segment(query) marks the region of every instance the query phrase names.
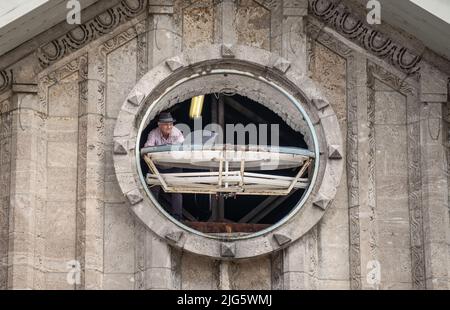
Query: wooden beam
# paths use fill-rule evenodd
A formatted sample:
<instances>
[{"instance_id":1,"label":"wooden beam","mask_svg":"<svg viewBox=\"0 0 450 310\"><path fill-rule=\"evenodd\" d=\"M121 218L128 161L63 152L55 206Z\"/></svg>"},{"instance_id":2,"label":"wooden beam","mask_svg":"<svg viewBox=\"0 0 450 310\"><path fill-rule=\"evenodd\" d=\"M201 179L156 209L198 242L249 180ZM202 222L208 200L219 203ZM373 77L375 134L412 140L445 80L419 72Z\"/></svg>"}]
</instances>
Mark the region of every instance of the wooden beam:
<instances>
[{"instance_id":1,"label":"wooden beam","mask_svg":"<svg viewBox=\"0 0 450 310\"><path fill-rule=\"evenodd\" d=\"M250 221L250 220L274 201L279 197L277 196L270 196L264 200L257 206L248 213L243 217L239 220L239 223L246 223Z\"/></svg>"},{"instance_id":2,"label":"wooden beam","mask_svg":"<svg viewBox=\"0 0 450 310\"><path fill-rule=\"evenodd\" d=\"M210 217L208 220L208 222L215 220L218 218L218 195L216 194L210 194L209 197L209 206L211 213ZM217 99L215 94L211 94L213 95L210 95L211 99L211 123L213 124L217 124L218 122L218 99ZM214 172L214 169L209 170ZM221 144L224 141L220 141Z\"/></svg>"},{"instance_id":3,"label":"wooden beam","mask_svg":"<svg viewBox=\"0 0 450 310\"><path fill-rule=\"evenodd\" d=\"M219 94L218 103L218 110L217 117L218 123L223 132L225 132L225 117L224 96L221 94ZM224 197L221 195L218 196L217 209L217 220L221 221L225 219L225 214L224 216L225 210L224 211L225 206ZM221 158L223 157L222 155Z\"/></svg>"},{"instance_id":4,"label":"wooden beam","mask_svg":"<svg viewBox=\"0 0 450 310\"><path fill-rule=\"evenodd\" d=\"M145 162L146 162L151 172L157 176L161 184L164 189L167 189L168 187L165 181L159 173L158 169L156 167L148 154L145 154L144 157Z\"/></svg>"},{"instance_id":5,"label":"wooden beam","mask_svg":"<svg viewBox=\"0 0 450 310\"><path fill-rule=\"evenodd\" d=\"M250 119L255 123L261 123L265 124L269 122L263 118L253 111L249 109L244 105L236 101L236 100L229 96L227 96L226 98L225 96L226 103L236 111L240 113Z\"/></svg>"},{"instance_id":6,"label":"wooden beam","mask_svg":"<svg viewBox=\"0 0 450 310\"><path fill-rule=\"evenodd\" d=\"M280 205L291 196L294 191L293 191L288 194L289 195L284 196L280 196L269 206L259 213L252 219L248 222L253 223L257 223L270 213L276 208Z\"/></svg>"},{"instance_id":7,"label":"wooden beam","mask_svg":"<svg viewBox=\"0 0 450 310\"><path fill-rule=\"evenodd\" d=\"M252 120L253 123L268 124L272 123L271 122L263 118L253 111L251 110L243 104L240 103L231 97L227 96L225 99L227 104L236 111L240 113L248 118ZM297 139L297 137L295 137L290 133L286 131L285 131L280 128L280 139L285 142L289 142L289 139L285 136L289 136L293 139Z\"/></svg>"},{"instance_id":8,"label":"wooden beam","mask_svg":"<svg viewBox=\"0 0 450 310\"><path fill-rule=\"evenodd\" d=\"M197 220L190 212L183 208L182 210L183 216L184 216L190 221L197 221Z\"/></svg>"},{"instance_id":9,"label":"wooden beam","mask_svg":"<svg viewBox=\"0 0 450 310\"><path fill-rule=\"evenodd\" d=\"M310 166L311 162L311 160L308 160L303 166L298 173L287 190L288 194L293 189L296 184L298 179L301 178L306 171L306 169Z\"/></svg>"}]
</instances>

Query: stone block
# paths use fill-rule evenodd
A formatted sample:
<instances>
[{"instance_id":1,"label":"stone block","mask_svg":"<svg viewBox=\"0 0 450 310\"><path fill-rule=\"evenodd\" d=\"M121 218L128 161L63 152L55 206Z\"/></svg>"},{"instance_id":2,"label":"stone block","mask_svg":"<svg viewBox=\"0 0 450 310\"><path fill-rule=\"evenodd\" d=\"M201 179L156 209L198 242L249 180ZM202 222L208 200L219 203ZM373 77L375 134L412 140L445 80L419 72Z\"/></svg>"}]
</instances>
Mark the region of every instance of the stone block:
<instances>
[{"instance_id":1,"label":"stone block","mask_svg":"<svg viewBox=\"0 0 450 310\"><path fill-rule=\"evenodd\" d=\"M273 236L278 245L281 246L285 245L291 242L293 240L287 236L283 234L274 234Z\"/></svg>"},{"instance_id":2,"label":"stone block","mask_svg":"<svg viewBox=\"0 0 450 310\"><path fill-rule=\"evenodd\" d=\"M48 91L48 108L49 116L64 117L78 117L79 95L78 73L75 72L64 79L57 84L50 87Z\"/></svg>"},{"instance_id":3,"label":"stone block","mask_svg":"<svg viewBox=\"0 0 450 310\"><path fill-rule=\"evenodd\" d=\"M316 261L317 266L316 277L320 278L320 279L345 281L348 280L349 271L348 254L349 249L348 245L342 244L326 244L325 241L317 245L320 249L317 262Z\"/></svg>"},{"instance_id":4,"label":"stone block","mask_svg":"<svg viewBox=\"0 0 450 310\"><path fill-rule=\"evenodd\" d=\"M135 244L134 243L134 218L126 205L119 205L105 208L105 220L104 243L104 273L125 273L129 274L134 273Z\"/></svg>"},{"instance_id":5,"label":"stone block","mask_svg":"<svg viewBox=\"0 0 450 310\"><path fill-rule=\"evenodd\" d=\"M45 289L48 290L72 290L76 289L74 284L70 284L67 280L67 272L63 272L59 273L55 272L50 272L52 273L46 273L45 276Z\"/></svg>"},{"instance_id":6,"label":"stone block","mask_svg":"<svg viewBox=\"0 0 450 310\"><path fill-rule=\"evenodd\" d=\"M291 65L291 63L287 60L283 58L279 57L275 59L273 65L274 68L282 72L282 73L286 73L289 69Z\"/></svg>"},{"instance_id":7,"label":"stone block","mask_svg":"<svg viewBox=\"0 0 450 310\"><path fill-rule=\"evenodd\" d=\"M233 51L233 46L229 44L223 44L221 47L221 56L224 58L234 58L235 56L234 52Z\"/></svg>"},{"instance_id":8,"label":"stone block","mask_svg":"<svg viewBox=\"0 0 450 310\"><path fill-rule=\"evenodd\" d=\"M117 274L111 273L107 273L103 275L103 289L108 290L133 290L135 285L135 276L133 273Z\"/></svg>"},{"instance_id":9,"label":"stone block","mask_svg":"<svg viewBox=\"0 0 450 310\"><path fill-rule=\"evenodd\" d=\"M331 200L322 195L318 195L317 198L316 196L313 202L313 205L323 210L326 210L331 202Z\"/></svg>"},{"instance_id":10,"label":"stone block","mask_svg":"<svg viewBox=\"0 0 450 310\"><path fill-rule=\"evenodd\" d=\"M270 50L270 40L271 12L262 6L259 5L254 2L246 1L241 3L237 8L236 16L237 40L238 44L246 45L264 49L266 50Z\"/></svg>"},{"instance_id":11,"label":"stone block","mask_svg":"<svg viewBox=\"0 0 450 310\"><path fill-rule=\"evenodd\" d=\"M190 5L183 10L183 48L196 48L207 45L212 44L214 36L214 6L211 5L210 1L200 0L194 5Z\"/></svg>"},{"instance_id":12,"label":"stone block","mask_svg":"<svg viewBox=\"0 0 450 310\"><path fill-rule=\"evenodd\" d=\"M168 268L150 268L145 270L146 288L147 289L155 289L164 290L173 289L172 280L172 270Z\"/></svg>"},{"instance_id":13,"label":"stone block","mask_svg":"<svg viewBox=\"0 0 450 310\"><path fill-rule=\"evenodd\" d=\"M170 269L171 267L170 250L168 245L166 241L162 240L157 237L152 233L148 232L146 236L146 243L147 259L148 259L147 263L149 268L166 268Z\"/></svg>"},{"instance_id":14,"label":"stone block","mask_svg":"<svg viewBox=\"0 0 450 310\"><path fill-rule=\"evenodd\" d=\"M47 147L47 163L48 167L61 168L67 167L68 168L77 168L77 156L78 158L77 149L77 143L61 141L49 141Z\"/></svg>"},{"instance_id":15,"label":"stone block","mask_svg":"<svg viewBox=\"0 0 450 310\"><path fill-rule=\"evenodd\" d=\"M379 247L379 254L381 274L381 284L387 288L388 283L403 283L408 284L410 288L412 287L411 278L412 280L411 259L411 252L409 248L405 248L398 245L393 247Z\"/></svg>"},{"instance_id":16,"label":"stone block","mask_svg":"<svg viewBox=\"0 0 450 310\"><path fill-rule=\"evenodd\" d=\"M212 259L198 256L193 254L185 253L182 257L181 269L182 287L183 290L200 289L210 290L213 289L218 289L217 276L218 271L219 273L217 264Z\"/></svg>"},{"instance_id":17,"label":"stone block","mask_svg":"<svg viewBox=\"0 0 450 310\"><path fill-rule=\"evenodd\" d=\"M143 200L143 197L138 189L134 189L126 194L126 196L128 200L131 205L135 205Z\"/></svg>"},{"instance_id":18,"label":"stone block","mask_svg":"<svg viewBox=\"0 0 450 310\"><path fill-rule=\"evenodd\" d=\"M104 199L105 203L121 203L125 202L125 198L119 185L116 179L111 181L109 181L105 182L105 195Z\"/></svg>"},{"instance_id":19,"label":"stone block","mask_svg":"<svg viewBox=\"0 0 450 310\"><path fill-rule=\"evenodd\" d=\"M229 276L231 288L237 290L241 289L262 290L266 290L271 289L271 263L269 257L265 257L261 258L255 258L239 262L230 263L229 270Z\"/></svg>"},{"instance_id":20,"label":"stone block","mask_svg":"<svg viewBox=\"0 0 450 310\"><path fill-rule=\"evenodd\" d=\"M47 201L46 211L45 242L45 247L46 267L53 272L66 272L66 263L69 261L74 259L75 255L76 223L76 208L75 201L61 202L63 201Z\"/></svg>"},{"instance_id":21,"label":"stone block","mask_svg":"<svg viewBox=\"0 0 450 310\"><path fill-rule=\"evenodd\" d=\"M396 92L392 90L393 91L387 92L375 92L375 124L398 125L402 125L406 124L406 119L407 115L406 110L406 98L400 93Z\"/></svg>"},{"instance_id":22,"label":"stone block","mask_svg":"<svg viewBox=\"0 0 450 310\"><path fill-rule=\"evenodd\" d=\"M136 54L137 48L137 43L136 38L127 43L107 55L107 64L108 68L107 72L106 89L106 113L107 117L116 118L121 108L123 103L134 86L136 82L136 67L137 58Z\"/></svg>"},{"instance_id":23,"label":"stone block","mask_svg":"<svg viewBox=\"0 0 450 310\"><path fill-rule=\"evenodd\" d=\"M58 168L48 167L47 172L47 190L48 196L47 196L50 201L75 201L77 192L77 168L64 168L56 167Z\"/></svg>"},{"instance_id":24,"label":"stone block","mask_svg":"<svg viewBox=\"0 0 450 310\"><path fill-rule=\"evenodd\" d=\"M443 73L436 68L424 62L421 66L420 95L420 100L423 102L447 102L448 82L448 77Z\"/></svg>"},{"instance_id":25,"label":"stone block","mask_svg":"<svg viewBox=\"0 0 450 310\"><path fill-rule=\"evenodd\" d=\"M220 248L220 252L222 257L234 257L236 254L236 244L234 243L222 243Z\"/></svg>"}]
</instances>

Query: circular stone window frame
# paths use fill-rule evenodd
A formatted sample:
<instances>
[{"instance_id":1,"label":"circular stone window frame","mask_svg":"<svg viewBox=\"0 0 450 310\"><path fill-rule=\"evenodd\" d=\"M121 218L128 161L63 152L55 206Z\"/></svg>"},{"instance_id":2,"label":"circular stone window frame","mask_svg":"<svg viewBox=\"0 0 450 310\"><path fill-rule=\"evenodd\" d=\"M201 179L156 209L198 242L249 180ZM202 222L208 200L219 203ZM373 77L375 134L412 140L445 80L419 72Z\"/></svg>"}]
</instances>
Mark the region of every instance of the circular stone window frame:
<instances>
[{"instance_id":1,"label":"circular stone window frame","mask_svg":"<svg viewBox=\"0 0 450 310\"><path fill-rule=\"evenodd\" d=\"M282 57L264 50L242 45L212 45L199 49L190 49L177 56L171 58L153 68L140 79L124 102L120 111L115 125L113 154L115 171L120 188L127 199L133 212L155 234L172 245L189 252L218 259L238 259L255 257L268 254L288 246L306 233L319 222L334 198L343 172L343 141L337 117L330 104L317 85L295 66ZM314 142L314 150L316 154L314 173L311 184L299 203L283 220L262 231L242 237L234 238L211 236L192 229L173 219L161 208L142 181L143 177L140 168L139 140L142 128L149 114L149 105L160 100L172 87L187 77L206 75L221 69L232 73L234 69L266 81L292 99L291 102L299 102L298 108L308 116L305 120L315 129L311 131Z\"/></svg>"}]
</instances>

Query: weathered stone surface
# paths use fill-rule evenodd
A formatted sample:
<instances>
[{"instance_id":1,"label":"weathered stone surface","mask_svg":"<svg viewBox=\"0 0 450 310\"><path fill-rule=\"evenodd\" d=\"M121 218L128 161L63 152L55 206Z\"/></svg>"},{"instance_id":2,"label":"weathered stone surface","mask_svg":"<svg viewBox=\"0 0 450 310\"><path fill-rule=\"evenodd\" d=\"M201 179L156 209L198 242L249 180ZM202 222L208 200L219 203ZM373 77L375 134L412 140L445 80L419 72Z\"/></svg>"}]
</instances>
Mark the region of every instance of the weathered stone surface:
<instances>
[{"instance_id":1,"label":"weathered stone surface","mask_svg":"<svg viewBox=\"0 0 450 310\"><path fill-rule=\"evenodd\" d=\"M175 243L179 241L183 234L183 232L181 231L177 231L175 232L171 232L166 234L166 239L171 240L169 241L175 242Z\"/></svg>"},{"instance_id":2,"label":"weathered stone surface","mask_svg":"<svg viewBox=\"0 0 450 310\"><path fill-rule=\"evenodd\" d=\"M142 102L145 97L145 94L142 93L137 90L136 90L132 93L131 97L128 98L128 103L129 101L132 105L139 106Z\"/></svg>"},{"instance_id":3,"label":"weathered stone surface","mask_svg":"<svg viewBox=\"0 0 450 310\"><path fill-rule=\"evenodd\" d=\"M233 46L229 44L222 44L221 47L221 56L224 58L233 58L235 57L232 47L233 49Z\"/></svg>"},{"instance_id":4,"label":"weathered stone surface","mask_svg":"<svg viewBox=\"0 0 450 310\"><path fill-rule=\"evenodd\" d=\"M124 145L118 142L114 142L114 154L121 155L126 155L127 153L127 151L126 148L123 146Z\"/></svg>"},{"instance_id":5,"label":"weathered stone surface","mask_svg":"<svg viewBox=\"0 0 450 310\"><path fill-rule=\"evenodd\" d=\"M290 68L291 64L289 61L280 57L276 59L273 65L273 67L277 69L283 73L284 73Z\"/></svg>"},{"instance_id":6,"label":"weathered stone surface","mask_svg":"<svg viewBox=\"0 0 450 310\"><path fill-rule=\"evenodd\" d=\"M143 197L138 189L136 189L126 194L126 196L128 200L131 205L134 205L138 203L143 200Z\"/></svg>"},{"instance_id":7,"label":"weathered stone surface","mask_svg":"<svg viewBox=\"0 0 450 310\"><path fill-rule=\"evenodd\" d=\"M220 249L220 255L223 257L234 257L236 254L236 244L234 243L222 243Z\"/></svg>"},{"instance_id":8,"label":"weathered stone surface","mask_svg":"<svg viewBox=\"0 0 450 310\"><path fill-rule=\"evenodd\" d=\"M106 62L108 69L106 79L106 115L112 118L116 118L124 101L127 97L134 85L136 80L136 62L137 44L136 39L131 40L131 41L115 50L106 56Z\"/></svg>"},{"instance_id":9,"label":"weathered stone surface","mask_svg":"<svg viewBox=\"0 0 450 310\"><path fill-rule=\"evenodd\" d=\"M420 85L421 89L421 98L420 98L422 102L447 102L448 82L448 77L436 68L428 64L424 64L422 68Z\"/></svg>"},{"instance_id":10,"label":"weathered stone surface","mask_svg":"<svg viewBox=\"0 0 450 310\"><path fill-rule=\"evenodd\" d=\"M274 234L273 236L276 241L280 247L281 246L288 244L290 241L291 243L291 238L288 237L288 236L281 234Z\"/></svg>"},{"instance_id":11,"label":"weathered stone surface","mask_svg":"<svg viewBox=\"0 0 450 310\"><path fill-rule=\"evenodd\" d=\"M183 9L183 44L184 48L190 48L199 47L213 43L214 27L214 9L215 7L212 0L201 0L192 5L188 6Z\"/></svg>"},{"instance_id":12,"label":"weathered stone surface","mask_svg":"<svg viewBox=\"0 0 450 310\"><path fill-rule=\"evenodd\" d=\"M181 60L179 56L178 56L171 58L167 60L166 59L166 64L170 69L171 71L175 71L180 68L184 66L185 66L184 62Z\"/></svg>"},{"instance_id":13,"label":"weathered stone surface","mask_svg":"<svg viewBox=\"0 0 450 310\"><path fill-rule=\"evenodd\" d=\"M266 8L257 3L252 0L245 0L243 1L239 1L236 14L237 40L239 44L248 45L269 50L270 50L270 28L271 12Z\"/></svg>"},{"instance_id":14,"label":"weathered stone surface","mask_svg":"<svg viewBox=\"0 0 450 310\"><path fill-rule=\"evenodd\" d=\"M321 110L327 107L328 105L329 107L329 103L327 101L320 99L312 99L313 104L315 105L318 110Z\"/></svg>"},{"instance_id":15,"label":"weathered stone surface","mask_svg":"<svg viewBox=\"0 0 450 310\"><path fill-rule=\"evenodd\" d=\"M183 289L189 290L192 289L207 289L205 290L218 289L218 280L219 268L218 263L211 259L187 253L185 253L182 258L181 275L182 280L181 287Z\"/></svg>"},{"instance_id":16,"label":"weathered stone surface","mask_svg":"<svg viewBox=\"0 0 450 310\"><path fill-rule=\"evenodd\" d=\"M258 258L246 261L230 263L229 270L230 289L242 289L248 287L252 287L253 289L257 289L266 290L271 288L270 281L270 260L267 256L262 258Z\"/></svg>"},{"instance_id":17,"label":"weathered stone surface","mask_svg":"<svg viewBox=\"0 0 450 310\"><path fill-rule=\"evenodd\" d=\"M49 101L49 115L56 117L69 117L78 116L78 110L79 90L78 79L79 77L77 72L70 75L63 80L58 84L51 86L48 91Z\"/></svg>"},{"instance_id":18,"label":"weathered stone surface","mask_svg":"<svg viewBox=\"0 0 450 310\"><path fill-rule=\"evenodd\" d=\"M346 289L351 288L408 289L448 289L450 285L447 138L448 74L443 73L446 69L429 64L430 56L420 62L420 75L406 77L382 59L375 59L325 26L316 34L307 34L316 18L306 18L308 0L267 1L233 0L170 1L153 0L148 2L148 13L114 26L107 34L95 35L80 46L72 41L70 55L63 55L44 70L27 43L0 58L5 64L24 54L29 55L0 72L0 289L92 289ZM310 197L299 213L278 229L279 233L230 242L201 237L181 228L165 218L140 190L134 164L136 113L141 117L144 97L162 81L179 73L192 74L188 67L199 62L208 62L207 72L218 61L243 65L238 68L282 85L280 74L291 84L294 95L303 94L308 98L302 104L317 128L322 153L331 157L321 156L318 179L313 192L320 195ZM225 89L239 89L239 93L266 106L296 131L302 132L310 148L311 141L299 111L281 94L255 79L229 74L226 79L218 75L183 84L165 100L172 103L188 99L197 92L216 93ZM83 284L76 286L67 282L68 261L79 260L84 269ZM37 37L38 44L46 44L61 29L57 27ZM367 281L377 261L380 265L380 283L371 284ZM152 68L157 68L143 78L135 93L130 93L139 78ZM277 249L278 261L272 265L268 255ZM340 177L343 164L347 168ZM133 4L146 2L133 0Z\"/></svg>"},{"instance_id":19,"label":"weathered stone surface","mask_svg":"<svg viewBox=\"0 0 450 310\"><path fill-rule=\"evenodd\" d=\"M330 145L328 150L329 158L332 159L342 159L342 152L340 146L336 145Z\"/></svg>"},{"instance_id":20,"label":"weathered stone surface","mask_svg":"<svg viewBox=\"0 0 450 310\"><path fill-rule=\"evenodd\" d=\"M104 244L104 270L105 274L133 274L135 266L134 239L134 219L126 204L112 205L105 205L105 221Z\"/></svg>"},{"instance_id":21,"label":"weathered stone surface","mask_svg":"<svg viewBox=\"0 0 450 310\"><path fill-rule=\"evenodd\" d=\"M313 200L313 205L323 210L326 210L331 201L323 196L318 195L320 196L316 197L314 201Z\"/></svg>"},{"instance_id":22,"label":"weathered stone surface","mask_svg":"<svg viewBox=\"0 0 450 310\"><path fill-rule=\"evenodd\" d=\"M122 274L106 273L103 277L104 284L103 289L108 290L133 290L134 288L135 279L135 275L131 273L127 274Z\"/></svg>"}]
</instances>

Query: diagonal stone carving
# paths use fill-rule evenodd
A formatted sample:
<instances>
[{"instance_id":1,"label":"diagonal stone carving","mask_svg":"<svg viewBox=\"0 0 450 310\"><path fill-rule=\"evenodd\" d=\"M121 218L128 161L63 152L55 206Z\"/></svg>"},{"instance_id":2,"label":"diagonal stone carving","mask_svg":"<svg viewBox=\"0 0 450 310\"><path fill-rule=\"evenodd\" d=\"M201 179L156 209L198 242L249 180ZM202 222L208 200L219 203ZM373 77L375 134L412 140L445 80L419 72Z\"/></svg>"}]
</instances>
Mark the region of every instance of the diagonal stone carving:
<instances>
[{"instance_id":1,"label":"diagonal stone carving","mask_svg":"<svg viewBox=\"0 0 450 310\"><path fill-rule=\"evenodd\" d=\"M177 56L169 59L165 62L166 64L172 72L175 71L180 68L185 66L184 62L181 60L179 56Z\"/></svg>"},{"instance_id":2,"label":"diagonal stone carving","mask_svg":"<svg viewBox=\"0 0 450 310\"><path fill-rule=\"evenodd\" d=\"M135 205L143 200L143 198L139 190L137 189L135 189L126 194L126 196L131 205Z\"/></svg>"},{"instance_id":3,"label":"diagonal stone carving","mask_svg":"<svg viewBox=\"0 0 450 310\"><path fill-rule=\"evenodd\" d=\"M165 238L176 243L180 240L183 234L183 232L181 231L175 231L173 232L167 233L165 236Z\"/></svg>"},{"instance_id":4,"label":"diagonal stone carving","mask_svg":"<svg viewBox=\"0 0 450 310\"><path fill-rule=\"evenodd\" d=\"M273 237L275 239L279 246L282 246L291 242L292 241L289 237L282 234L274 234Z\"/></svg>"},{"instance_id":5,"label":"diagonal stone carving","mask_svg":"<svg viewBox=\"0 0 450 310\"><path fill-rule=\"evenodd\" d=\"M329 158L332 159L342 159L342 153L340 149L340 146L336 145L330 145L329 148Z\"/></svg>"},{"instance_id":6,"label":"diagonal stone carving","mask_svg":"<svg viewBox=\"0 0 450 310\"><path fill-rule=\"evenodd\" d=\"M142 102L144 100L145 96L144 94L136 90L134 93L134 95L128 98L128 102L136 106L139 106Z\"/></svg>"},{"instance_id":7,"label":"diagonal stone carving","mask_svg":"<svg viewBox=\"0 0 450 310\"><path fill-rule=\"evenodd\" d=\"M323 210L326 210L331 201L331 200L321 195L319 195L314 199L313 204L314 206L319 208Z\"/></svg>"},{"instance_id":8,"label":"diagonal stone carving","mask_svg":"<svg viewBox=\"0 0 450 310\"><path fill-rule=\"evenodd\" d=\"M281 57L278 57L275 61L273 65L274 68L284 73L286 73L290 67L291 65L291 63L287 60Z\"/></svg>"},{"instance_id":9,"label":"diagonal stone carving","mask_svg":"<svg viewBox=\"0 0 450 310\"><path fill-rule=\"evenodd\" d=\"M114 142L114 146L113 150L114 154L122 155L126 155L127 153L127 151L123 145L116 141Z\"/></svg>"},{"instance_id":10,"label":"diagonal stone carving","mask_svg":"<svg viewBox=\"0 0 450 310\"><path fill-rule=\"evenodd\" d=\"M236 244L234 243L223 243L221 244L220 253L222 257L235 257L236 253Z\"/></svg>"},{"instance_id":11,"label":"diagonal stone carving","mask_svg":"<svg viewBox=\"0 0 450 310\"><path fill-rule=\"evenodd\" d=\"M224 58L234 58L235 56L235 55L232 49L232 45L227 44L223 44L221 47L221 56Z\"/></svg>"},{"instance_id":12,"label":"diagonal stone carving","mask_svg":"<svg viewBox=\"0 0 450 310\"><path fill-rule=\"evenodd\" d=\"M329 106L329 104L326 100L320 99L312 99L313 104L315 105L318 110L321 110Z\"/></svg>"}]
</instances>

